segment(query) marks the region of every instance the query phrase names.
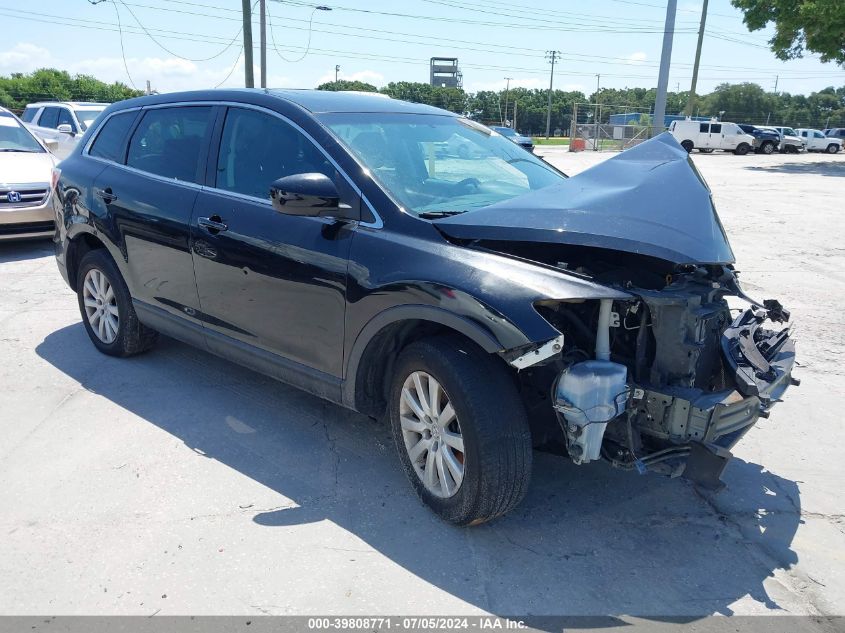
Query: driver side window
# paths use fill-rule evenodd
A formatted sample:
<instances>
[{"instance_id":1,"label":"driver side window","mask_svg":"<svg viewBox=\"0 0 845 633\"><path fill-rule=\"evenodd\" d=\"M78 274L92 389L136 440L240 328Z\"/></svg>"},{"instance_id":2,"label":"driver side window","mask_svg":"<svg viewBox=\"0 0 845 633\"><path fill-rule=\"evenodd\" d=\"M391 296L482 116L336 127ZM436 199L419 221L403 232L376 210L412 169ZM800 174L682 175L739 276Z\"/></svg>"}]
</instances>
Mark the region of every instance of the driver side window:
<instances>
[{"instance_id":1,"label":"driver side window","mask_svg":"<svg viewBox=\"0 0 845 633\"><path fill-rule=\"evenodd\" d=\"M253 110L233 107L228 110L223 129L217 162L215 188L264 199L268 199L271 183L280 178L294 174L318 172L338 181L334 168L308 138L299 131L281 119L266 113Z\"/></svg>"}]
</instances>

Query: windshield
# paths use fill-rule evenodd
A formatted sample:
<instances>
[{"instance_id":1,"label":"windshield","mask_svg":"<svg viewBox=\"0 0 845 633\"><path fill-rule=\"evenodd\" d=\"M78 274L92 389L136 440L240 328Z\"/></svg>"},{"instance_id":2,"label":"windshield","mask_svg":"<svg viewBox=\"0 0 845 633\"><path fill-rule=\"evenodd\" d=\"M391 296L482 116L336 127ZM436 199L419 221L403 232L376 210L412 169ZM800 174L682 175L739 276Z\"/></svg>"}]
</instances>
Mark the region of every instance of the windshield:
<instances>
[{"instance_id":1,"label":"windshield","mask_svg":"<svg viewBox=\"0 0 845 633\"><path fill-rule=\"evenodd\" d=\"M17 121L15 117L10 114L4 112L0 112L0 152L45 152L44 148L38 143L28 130Z\"/></svg>"},{"instance_id":2,"label":"windshield","mask_svg":"<svg viewBox=\"0 0 845 633\"><path fill-rule=\"evenodd\" d=\"M512 198L561 182L566 176L505 138L470 120L452 116L385 113L329 113L319 117L369 170L404 208L423 217L466 212Z\"/></svg>"},{"instance_id":3,"label":"windshield","mask_svg":"<svg viewBox=\"0 0 845 633\"><path fill-rule=\"evenodd\" d=\"M83 131L87 130L91 125L103 111L106 108L101 108L97 109L76 109L75 112Z\"/></svg>"}]
</instances>

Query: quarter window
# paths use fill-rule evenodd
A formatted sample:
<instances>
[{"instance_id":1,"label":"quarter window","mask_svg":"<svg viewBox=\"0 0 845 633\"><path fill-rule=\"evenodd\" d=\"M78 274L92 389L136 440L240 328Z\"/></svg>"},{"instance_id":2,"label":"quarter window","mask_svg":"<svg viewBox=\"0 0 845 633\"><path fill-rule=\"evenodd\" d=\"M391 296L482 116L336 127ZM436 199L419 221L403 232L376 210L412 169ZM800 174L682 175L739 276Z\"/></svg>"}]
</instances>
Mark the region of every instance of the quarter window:
<instances>
[{"instance_id":1,"label":"quarter window","mask_svg":"<svg viewBox=\"0 0 845 633\"><path fill-rule=\"evenodd\" d=\"M30 123L34 118L36 114L39 109L38 107L26 107L21 117L24 122Z\"/></svg>"},{"instance_id":2,"label":"quarter window","mask_svg":"<svg viewBox=\"0 0 845 633\"><path fill-rule=\"evenodd\" d=\"M202 179L202 170L199 159L210 125L212 108L208 106L184 106L180 107L152 109L146 112L130 141L127 160L127 165L153 174L181 181L200 183Z\"/></svg>"},{"instance_id":3,"label":"quarter window","mask_svg":"<svg viewBox=\"0 0 845 633\"><path fill-rule=\"evenodd\" d=\"M710 128L710 132L713 133L721 133L722 128L722 124L711 124Z\"/></svg>"},{"instance_id":4,"label":"quarter window","mask_svg":"<svg viewBox=\"0 0 845 633\"><path fill-rule=\"evenodd\" d=\"M216 170L216 188L261 198L268 198L271 183L282 177L294 174L320 172L337 181L333 167L311 141L295 128L276 117L262 112L240 108L230 108L227 113L222 135Z\"/></svg>"},{"instance_id":5,"label":"quarter window","mask_svg":"<svg viewBox=\"0 0 845 633\"><path fill-rule=\"evenodd\" d=\"M98 134L89 152L90 155L119 163L123 163L125 152L125 140L137 113L133 111L117 114L107 120Z\"/></svg>"}]
</instances>

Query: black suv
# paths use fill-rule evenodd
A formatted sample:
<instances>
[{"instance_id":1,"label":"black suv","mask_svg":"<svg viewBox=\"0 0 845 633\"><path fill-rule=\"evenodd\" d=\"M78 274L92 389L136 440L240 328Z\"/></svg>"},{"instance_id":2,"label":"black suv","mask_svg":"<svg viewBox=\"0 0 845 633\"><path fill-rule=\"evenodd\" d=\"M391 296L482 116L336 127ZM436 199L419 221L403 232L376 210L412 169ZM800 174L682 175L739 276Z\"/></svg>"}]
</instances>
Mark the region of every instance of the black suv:
<instances>
[{"instance_id":1,"label":"black suv","mask_svg":"<svg viewBox=\"0 0 845 633\"><path fill-rule=\"evenodd\" d=\"M149 349L162 332L360 412L389 419L404 469L420 497L442 517L458 524L478 524L516 506L528 487L534 445L561 451L579 465L602 459L622 469L684 475L703 485L716 487L732 446L781 396L791 380L794 352L787 327L768 329L763 324L789 319L776 301L756 302L745 297L737 282L732 253L705 183L682 148L666 133L570 178L482 125L439 109L372 95L309 91L220 90L152 96L115 103L93 125L61 167L53 197L58 229L55 238L58 267L77 296L83 323L93 344L106 355L129 356ZM733 320L725 296L747 300L750 306ZM472 148L463 158L444 149L458 143Z\"/></svg>"},{"instance_id":2,"label":"black suv","mask_svg":"<svg viewBox=\"0 0 845 633\"><path fill-rule=\"evenodd\" d=\"M754 148L757 153L771 154L777 150L780 142L780 136L775 132L771 130L762 129L750 124L738 124L738 127L748 134L754 137Z\"/></svg>"}]
</instances>

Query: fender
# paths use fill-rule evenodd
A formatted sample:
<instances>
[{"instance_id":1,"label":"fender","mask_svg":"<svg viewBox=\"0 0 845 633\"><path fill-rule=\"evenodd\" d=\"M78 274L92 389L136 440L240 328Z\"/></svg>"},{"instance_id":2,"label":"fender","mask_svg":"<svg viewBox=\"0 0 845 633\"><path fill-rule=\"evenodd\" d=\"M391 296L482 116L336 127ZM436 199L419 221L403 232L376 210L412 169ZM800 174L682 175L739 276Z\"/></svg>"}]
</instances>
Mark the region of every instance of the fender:
<instances>
[{"instance_id":1,"label":"fender","mask_svg":"<svg viewBox=\"0 0 845 633\"><path fill-rule=\"evenodd\" d=\"M356 383L361 361L367 346L381 330L390 324L410 320L420 320L440 324L461 333L490 354L507 349L494 332L465 317L435 306L419 304L410 304L389 308L376 315L367 323L356 338L346 363L342 393L343 405L355 410ZM506 327L509 331L509 337L512 341L515 334L520 336L525 344L531 341L509 323L501 321L501 317L496 317L501 327Z\"/></svg>"}]
</instances>

